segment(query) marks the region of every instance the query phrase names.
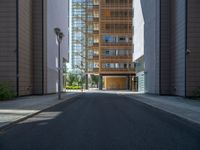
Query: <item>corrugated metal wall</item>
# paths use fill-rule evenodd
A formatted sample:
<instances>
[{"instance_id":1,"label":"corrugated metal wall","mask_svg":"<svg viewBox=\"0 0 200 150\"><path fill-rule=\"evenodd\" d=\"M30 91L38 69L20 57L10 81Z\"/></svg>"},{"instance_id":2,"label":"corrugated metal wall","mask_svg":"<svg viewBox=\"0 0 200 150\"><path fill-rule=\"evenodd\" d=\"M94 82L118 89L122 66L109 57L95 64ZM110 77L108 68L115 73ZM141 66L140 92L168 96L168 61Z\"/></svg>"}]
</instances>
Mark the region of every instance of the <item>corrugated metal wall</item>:
<instances>
[{"instance_id":1,"label":"corrugated metal wall","mask_svg":"<svg viewBox=\"0 0 200 150\"><path fill-rule=\"evenodd\" d=\"M17 12L16 1L14 0L1 0L0 5L0 83L5 82L9 82L12 88L16 91L16 59L17 45L17 41L16 37L17 33L16 26L16 18L17 20L16 14L17 16L16 10Z\"/></svg>"},{"instance_id":2,"label":"corrugated metal wall","mask_svg":"<svg viewBox=\"0 0 200 150\"><path fill-rule=\"evenodd\" d=\"M30 0L19 0L19 59L19 95L28 95L32 94L33 82L32 80L33 76L33 70L32 47L32 1Z\"/></svg>"},{"instance_id":3,"label":"corrugated metal wall","mask_svg":"<svg viewBox=\"0 0 200 150\"><path fill-rule=\"evenodd\" d=\"M187 96L192 96L193 94L193 92L196 88L200 87L200 1L198 0L188 0L188 31L188 35L187 40L188 48L190 52L187 56Z\"/></svg>"},{"instance_id":4,"label":"corrugated metal wall","mask_svg":"<svg viewBox=\"0 0 200 150\"><path fill-rule=\"evenodd\" d=\"M171 64L170 63L171 69L171 94L174 95L185 96L185 54L186 46L185 48L186 24L186 17L185 19L186 11L185 0L173 0L175 1L171 1L171 25L169 29L170 29L170 40L171 38L170 45L170 50Z\"/></svg>"}]
</instances>

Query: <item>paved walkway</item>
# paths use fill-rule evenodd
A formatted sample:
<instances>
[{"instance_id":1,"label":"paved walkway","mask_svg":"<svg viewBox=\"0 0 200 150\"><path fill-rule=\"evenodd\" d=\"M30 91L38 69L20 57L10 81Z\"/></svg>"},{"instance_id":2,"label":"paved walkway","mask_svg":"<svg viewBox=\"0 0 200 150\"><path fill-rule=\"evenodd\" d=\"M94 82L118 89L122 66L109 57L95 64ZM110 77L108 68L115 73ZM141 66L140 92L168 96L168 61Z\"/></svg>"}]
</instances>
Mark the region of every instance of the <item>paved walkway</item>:
<instances>
[{"instance_id":1,"label":"paved walkway","mask_svg":"<svg viewBox=\"0 0 200 150\"><path fill-rule=\"evenodd\" d=\"M182 118L187 119L185 120L191 121L200 125L200 100L193 100L180 97L172 96L162 96L146 94L136 94L124 93L120 93L128 97L133 99L147 104L152 106L170 113Z\"/></svg>"},{"instance_id":2,"label":"paved walkway","mask_svg":"<svg viewBox=\"0 0 200 150\"><path fill-rule=\"evenodd\" d=\"M22 120L40 112L41 111L47 108L51 107L55 105L63 102L67 100L80 94L80 93L76 92L78 93L63 93L62 96L62 100L58 100L56 94L52 95L40 96L31 96L18 98L14 100L6 101L0 101L0 129L2 129L9 126L18 121Z\"/></svg>"}]
</instances>

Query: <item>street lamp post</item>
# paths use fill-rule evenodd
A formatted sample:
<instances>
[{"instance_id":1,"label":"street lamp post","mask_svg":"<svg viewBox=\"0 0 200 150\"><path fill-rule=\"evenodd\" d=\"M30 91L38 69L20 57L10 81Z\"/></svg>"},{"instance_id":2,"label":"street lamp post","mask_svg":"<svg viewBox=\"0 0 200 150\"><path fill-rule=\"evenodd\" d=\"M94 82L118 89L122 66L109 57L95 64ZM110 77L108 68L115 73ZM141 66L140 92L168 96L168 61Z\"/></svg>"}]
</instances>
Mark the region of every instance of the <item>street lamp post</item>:
<instances>
[{"instance_id":1,"label":"street lamp post","mask_svg":"<svg viewBox=\"0 0 200 150\"><path fill-rule=\"evenodd\" d=\"M58 98L60 101L61 97L61 63L60 59L61 55L60 57L61 52L60 51L60 47L62 40L64 36L65 35L61 32L60 28L54 28L54 31L56 35L56 39L58 44Z\"/></svg>"}]
</instances>

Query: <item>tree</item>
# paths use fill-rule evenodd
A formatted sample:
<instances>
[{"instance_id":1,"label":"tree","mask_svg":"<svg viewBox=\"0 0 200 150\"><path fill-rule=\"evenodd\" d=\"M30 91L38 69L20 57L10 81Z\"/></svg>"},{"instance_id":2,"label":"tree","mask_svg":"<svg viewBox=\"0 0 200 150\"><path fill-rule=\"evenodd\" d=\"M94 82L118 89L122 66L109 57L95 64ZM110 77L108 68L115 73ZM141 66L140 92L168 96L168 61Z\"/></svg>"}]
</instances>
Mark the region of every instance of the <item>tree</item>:
<instances>
[{"instance_id":1,"label":"tree","mask_svg":"<svg viewBox=\"0 0 200 150\"><path fill-rule=\"evenodd\" d=\"M75 84L80 86L80 85L84 84L81 82L83 82L81 76L82 75L76 75L75 78L74 84L75 82Z\"/></svg>"},{"instance_id":2,"label":"tree","mask_svg":"<svg viewBox=\"0 0 200 150\"><path fill-rule=\"evenodd\" d=\"M98 89L98 87L99 77L96 75L91 75L91 79L93 84L95 84Z\"/></svg>"},{"instance_id":3,"label":"tree","mask_svg":"<svg viewBox=\"0 0 200 150\"><path fill-rule=\"evenodd\" d=\"M67 76L67 78L68 86L72 86L76 79L76 77L73 73L69 72Z\"/></svg>"}]
</instances>

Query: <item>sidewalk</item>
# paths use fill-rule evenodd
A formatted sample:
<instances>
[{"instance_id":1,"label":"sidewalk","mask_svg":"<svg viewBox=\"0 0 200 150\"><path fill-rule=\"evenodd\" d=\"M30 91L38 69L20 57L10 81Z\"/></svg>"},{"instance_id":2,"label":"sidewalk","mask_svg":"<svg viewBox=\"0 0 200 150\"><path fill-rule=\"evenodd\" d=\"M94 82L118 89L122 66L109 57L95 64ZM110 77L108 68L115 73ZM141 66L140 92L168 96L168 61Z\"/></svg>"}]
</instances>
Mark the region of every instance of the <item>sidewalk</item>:
<instances>
[{"instance_id":1,"label":"sidewalk","mask_svg":"<svg viewBox=\"0 0 200 150\"><path fill-rule=\"evenodd\" d=\"M0 129L6 128L7 127L19 121L23 120L36 114L42 111L43 110L56 105L79 95L81 94L77 92L78 93L63 93L62 96L62 100L58 100L56 94L52 95L38 96L30 96L26 97L18 98L14 100L6 101L0 101Z\"/></svg>"},{"instance_id":2,"label":"sidewalk","mask_svg":"<svg viewBox=\"0 0 200 150\"><path fill-rule=\"evenodd\" d=\"M173 114L177 116L185 119L194 123L196 123L200 125L200 100L193 100L180 97L172 96L162 96L146 94L123 94L126 96L133 99L144 103L149 105L167 112Z\"/></svg>"}]
</instances>

